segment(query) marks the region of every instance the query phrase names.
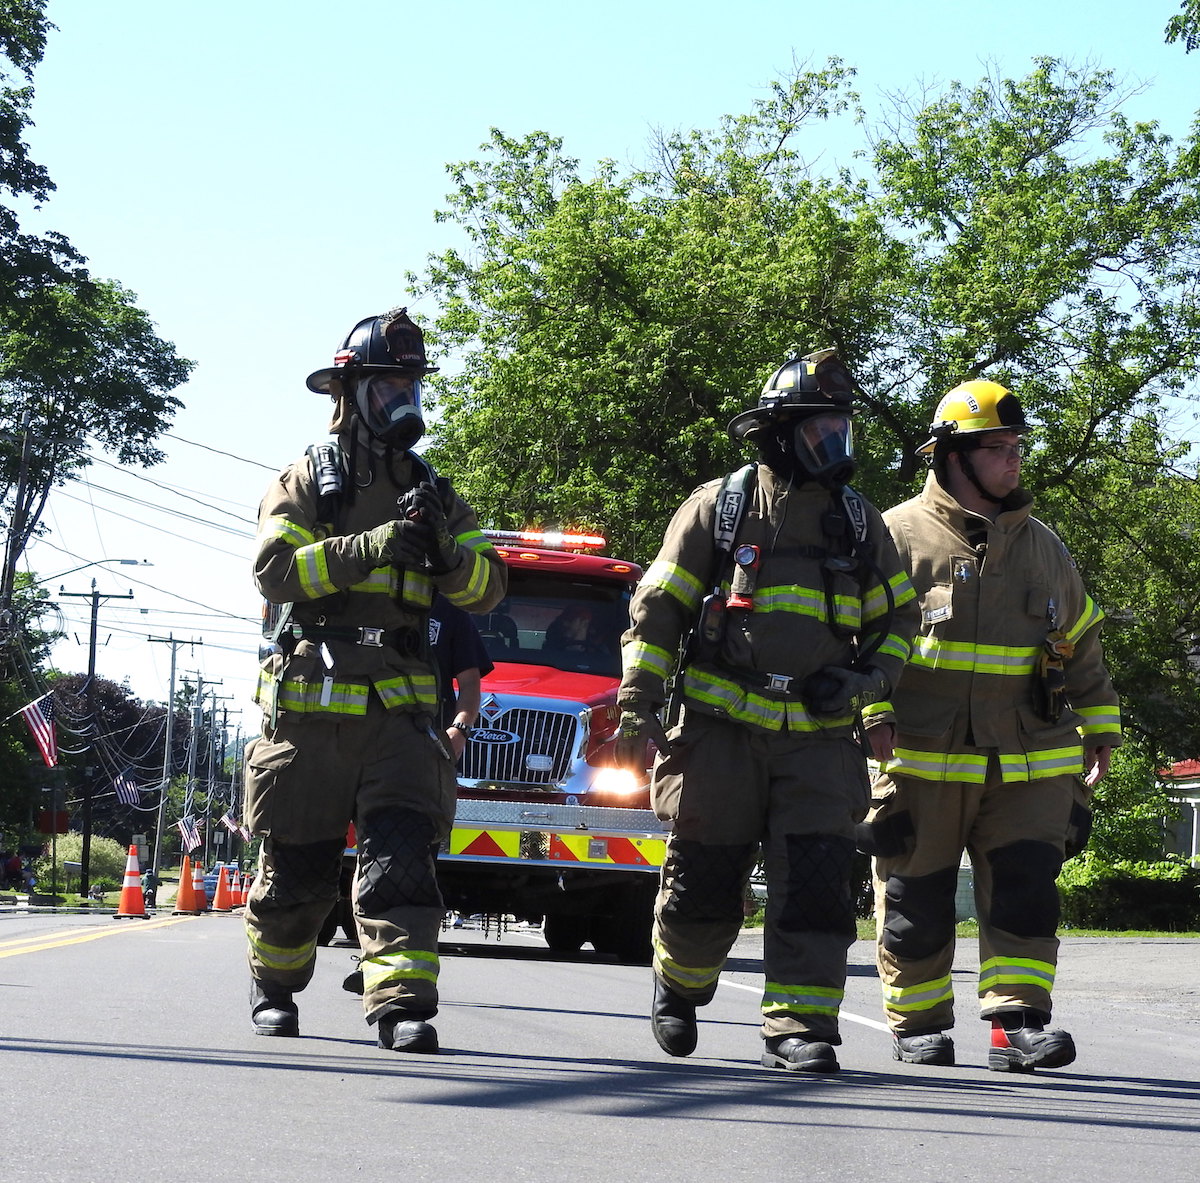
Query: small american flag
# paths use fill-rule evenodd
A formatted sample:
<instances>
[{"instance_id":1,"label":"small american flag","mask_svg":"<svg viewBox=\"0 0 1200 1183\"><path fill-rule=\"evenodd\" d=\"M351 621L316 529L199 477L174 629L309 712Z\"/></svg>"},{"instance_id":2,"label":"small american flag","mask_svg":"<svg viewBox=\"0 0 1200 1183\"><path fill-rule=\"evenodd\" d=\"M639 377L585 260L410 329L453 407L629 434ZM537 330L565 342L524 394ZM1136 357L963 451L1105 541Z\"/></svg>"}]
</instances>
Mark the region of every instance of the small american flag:
<instances>
[{"instance_id":1,"label":"small american flag","mask_svg":"<svg viewBox=\"0 0 1200 1183\"><path fill-rule=\"evenodd\" d=\"M185 850L189 853L201 845L201 840L195 818L190 816L180 820L176 825L179 830Z\"/></svg>"},{"instance_id":2,"label":"small american flag","mask_svg":"<svg viewBox=\"0 0 1200 1183\"><path fill-rule=\"evenodd\" d=\"M219 819L221 824L231 833L239 833L240 829L239 825L233 814L232 809L230 809Z\"/></svg>"},{"instance_id":3,"label":"small american flag","mask_svg":"<svg viewBox=\"0 0 1200 1183\"><path fill-rule=\"evenodd\" d=\"M58 762L54 701L52 693L47 693L22 708L20 712L31 732L47 767L55 767Z\"/></svg>"},{"instance_id":4,"label":"small american flag","mask_svg":"<svg viewBox=\"0 0 1200 1183\"><path fill-rule=\"evenodd\" d=\"M127 767L115 778L113 783L117 798L121 802L128 805L137 805L140 801L140 789L133 779L132 774L132 767Z\"/></svg>"}]
</instances>

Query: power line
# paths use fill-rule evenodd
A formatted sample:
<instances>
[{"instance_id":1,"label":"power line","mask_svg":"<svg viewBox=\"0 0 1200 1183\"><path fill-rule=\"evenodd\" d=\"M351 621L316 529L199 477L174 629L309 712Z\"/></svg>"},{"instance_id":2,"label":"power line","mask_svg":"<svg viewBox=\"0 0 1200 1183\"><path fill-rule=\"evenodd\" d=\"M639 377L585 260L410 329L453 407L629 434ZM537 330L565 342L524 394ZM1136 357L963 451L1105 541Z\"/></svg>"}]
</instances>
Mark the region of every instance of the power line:
<instances>
[{"instance_id":1,"label":"power line","mask_svg":"<svg viewBox=\"0 0 1200 1183\"><path fill-rule=\"evenodd\" d=\"M120 625L108 625L106 630L124 635L136 636L153 627L160 627L154 623L155 616L162 615L151 610L146 610L146 623L124 622L124 628ZM224 629L201 626L206 635L219 635L229 637L258 636L258 628L239 629ZM85 618L77 616L73 617L64 611L62 615L64 624L79 628L86 623ZM246 618L237 618L249 625L257 623ZM188 615L184 613L175 613L174 615Z\"/></svg>"},{"instance_id":2,"label":"power line","mask_svg":"<svg viewBox=\"0 0 1200 1183\"><path fill-rule=\"evenodd\" d=\"M186 439L171 432L164 432L163 434L180 442L259 468L275 473L279 472L283 466L271 466L258 461L251 460L210 446Z\"/></svg>"},{"instance_id":3,"label":"power line","mask_svg":"<svg viewBox=\"0 0 1200 1183\"><path fill-rule=\"evenodd\" d=\"M133 523L143 530L151 530L177 539L179 535L176 531L147 523L139 519L134 518L107 507L97 507L94 502L70 494L62 491L60 496L88 506L94 511L100 509L105 513L129 522ZM190 539L189 544L234 558L245 559L246 554L236 554L197 539ZM39 539L39 544L46 544L43 539ZM215 527L219 529L226 529L223 527Z\"/></svg>"},{"instance_id":4,"label":"power line","mask_svg":"<svg viewBox=\"0 0 1200 1183\"><path fill-rule=\"evenodd\" d=\"M158 481L125 467L115 464L100 457L92 457L92 461L114 470L125 476L138 480L197 504L240 521L254 524L254 518L235 513L200 497L196 491ZM231 499L218 499L225 500L226 504L235 506L247 513L252 511L245 504ZM75 477L75 479L85 483L82 477Z\"/></svg>"},{"instance_id":5,"label":"power line","mask_svg":"<svg viewBox=\"0 0 1200 1183\"><path fill-rule=\"evenodd\" d=\"M121 582L130 582L157 592L162 595L208 610L214 609L212 604L199 602L166 590L146 581L129 576L123 576ZM48 547L71 558L83 561L80 556L45 540L39 540L39 545ZM232 612L223 612L218 609L214 614L235 620L244 621L248 619Z\"/></svg>"},{"instance_id":6,"label":"power line","mask_svg":"<svg viewBox=\"0 0 1200 1183\"><path fill-rule=\"evenodd\" d=\"M175 509L171 509L155 502L150 501L78 478L75 483L93 492L103 493L155 511L237 537L250 538L254 537L254 530L244 530L212 521ZM239 520L250 526L256 524L249 519L239 517ZM68 498L72 495L64 493Z\"/></svg>"}]
</instances>

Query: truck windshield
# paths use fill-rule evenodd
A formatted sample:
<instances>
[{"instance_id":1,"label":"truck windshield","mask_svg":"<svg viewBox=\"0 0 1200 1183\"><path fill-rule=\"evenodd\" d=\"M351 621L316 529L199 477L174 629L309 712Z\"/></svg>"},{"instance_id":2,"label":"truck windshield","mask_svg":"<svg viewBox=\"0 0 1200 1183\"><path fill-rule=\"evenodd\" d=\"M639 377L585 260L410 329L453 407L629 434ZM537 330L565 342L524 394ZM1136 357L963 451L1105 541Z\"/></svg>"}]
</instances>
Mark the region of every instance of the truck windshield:
<instances>
[{"instance_id":1,"label":"truck windshield","mask_svg":"<svg viewBox=\"0 0 1200 1183\"><path fill-rule=\"evenodd\" d=\"M510 567L508 596L490 614L474 617L492 662L520 663L549 666L567 671L620 677L620 636L628 625L629 588L625 584L603 581L590 582L553 576Z\"/></svg>"}]
</instances>

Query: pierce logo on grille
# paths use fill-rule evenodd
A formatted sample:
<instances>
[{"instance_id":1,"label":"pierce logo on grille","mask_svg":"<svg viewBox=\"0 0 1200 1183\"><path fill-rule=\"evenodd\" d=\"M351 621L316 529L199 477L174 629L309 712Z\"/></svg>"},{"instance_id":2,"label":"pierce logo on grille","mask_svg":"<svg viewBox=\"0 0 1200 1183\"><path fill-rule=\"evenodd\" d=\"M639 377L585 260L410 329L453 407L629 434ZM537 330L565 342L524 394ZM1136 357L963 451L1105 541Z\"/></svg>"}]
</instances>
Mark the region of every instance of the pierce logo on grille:
<instances>
[{"instance_id":1,"label":"pierce logo on grille","mask_svg":"<svg viewBox=\"0 0 1200 1183\"><path fill-rule=\"evenodd\" d=\"M499 729L483 728L475 728L471 734L472 741L487 744L510 744L520 742L521 737L512 732Z\"/></svg>"}]
</instances>

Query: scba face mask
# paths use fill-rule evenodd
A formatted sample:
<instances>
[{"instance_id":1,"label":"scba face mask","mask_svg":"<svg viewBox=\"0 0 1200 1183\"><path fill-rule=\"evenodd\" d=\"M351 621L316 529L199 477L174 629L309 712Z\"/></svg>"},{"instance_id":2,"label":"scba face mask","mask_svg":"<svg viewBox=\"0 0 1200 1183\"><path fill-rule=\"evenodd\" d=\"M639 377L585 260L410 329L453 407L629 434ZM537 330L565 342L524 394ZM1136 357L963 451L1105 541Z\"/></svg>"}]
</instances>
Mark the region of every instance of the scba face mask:
<instances>
[{"instance_id":1,"label":"scba face mask","mask_svg":"<svg viewBox=\"0 0 1200 1183\"><path fill-rule=\"evenodd\" d=\"M812 479L829 486L840 485L847 483L854 472L852 421L849 414L840 411L820 413L797 419L791 429L791 449L799 468Z\"/></svg>"},{"instance_id":2,"label":"scba face mask","mask_svg":"<svg viewBox=\"0 0 1200 1183\"><path fill-rule=\"evenodd\" d=\"M406 374L372 373L358 379L355 396L358 412L371 434L384 442L410 447L418 441L424 433L425 427L421 411L421 378Z\"/></svg>"}]
</instances>

